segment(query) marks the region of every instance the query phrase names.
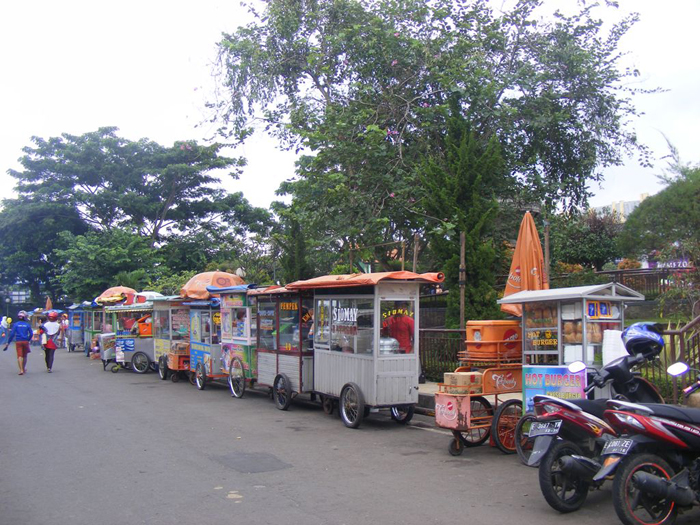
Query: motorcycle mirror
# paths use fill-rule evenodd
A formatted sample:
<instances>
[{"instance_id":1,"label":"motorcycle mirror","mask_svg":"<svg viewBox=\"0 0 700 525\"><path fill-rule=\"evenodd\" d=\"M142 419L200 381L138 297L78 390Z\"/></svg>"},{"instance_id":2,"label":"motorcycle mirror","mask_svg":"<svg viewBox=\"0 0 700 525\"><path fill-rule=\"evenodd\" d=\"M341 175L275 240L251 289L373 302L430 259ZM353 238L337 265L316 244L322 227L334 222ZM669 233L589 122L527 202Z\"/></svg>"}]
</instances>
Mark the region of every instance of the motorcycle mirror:
<instances>
[{"instance_id":1,"label":"motorcycle mirror","mask_svg":"<svg viewBox=\"0 0 700 525\"><path fill-rule=\"evenodd\" d=\"M667 373L672 376L676 377L685 374L689 370L689 366L683 362L677 362L667 367Z\"/></svg>"},{"instance_id":2,"label":"motorcycle mirror","mask_svg":"<svg viewBox=\"0 0 700 525\"><path fill-rule=\"evenodd\" d=\"M569 372L574 373L578 373L584 370L586 370L587 366L583 361L576 361L569 364L568 367Z\"/></svg>"}]
</instances>

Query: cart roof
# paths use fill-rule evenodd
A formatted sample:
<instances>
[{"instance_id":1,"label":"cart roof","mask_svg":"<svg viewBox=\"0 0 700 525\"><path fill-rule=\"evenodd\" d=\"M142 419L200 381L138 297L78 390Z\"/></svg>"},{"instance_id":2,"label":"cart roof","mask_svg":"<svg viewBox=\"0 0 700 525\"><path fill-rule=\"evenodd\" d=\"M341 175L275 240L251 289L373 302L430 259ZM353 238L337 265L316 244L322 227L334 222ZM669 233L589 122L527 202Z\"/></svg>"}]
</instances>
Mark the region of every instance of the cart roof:
<instances>
[{"instance_id":1,"label":"cart roof","mask_svg":"<svg viewBox=\"0 0 700 525\"><path fill-rule=\"evenodd\" d=\"M206 287L207 291L213 294L223 294L242 293L246 293L250 290L258 286L255 284L242 284L244 285L239 285L224 287L208 286Z\"/></svg>"},{"instance_id":2,"label":"cart roof","mask_svg":"<svg viewBox=\"0 0 700 525\"><path fill-rule=\"evenodd\" d=\"M277 294L288 294L292 293L297 294L299 290L290 290L287 286L283 287L278 285L272 285L267 287L255 289L248 292L248 295L252 296Z\"/></svg>"},{"instance_id":3,"label":"cart roof","mask_svg":"<svg viewBox=\"0 0 700 525\"><path fill-rule=\"evenodd\" d=\"M212 298L208 300L187 300L182 302L181 304L186 306L205 307L218 308L221 302L219 298Z\"/></svg>"},{"instance_id":4,"label":"cart roof","mask_svg":"<svg viewBox=\"0 0 700 525\"><path fill-rule=\"evenodd\" d=\"M643 295L621 284L612 282L604 284L584 286L542 290L524 291L513 294L503 298L498 301L499 304L516 304L543 301L570 300L571 299L587 299L604 300L617 299L623 301L641 301L645 299Z\"/></svg>"},{"instance_id":5,"label":"cart roof","mask_svg":"<svg viewBox=\"0 0 700 525\"><path fill-rule=\"evenodd\" d=\"M106 312L136 312L153 311L153 302L145 302L143 303L134 304L128 305L124 305L106 306L105 309Z\"/></svg>"},{"instance_id":6,"label":"cart roof","mask_svg":"<svg viewBox=\"0 0 700 525\"><path fill-rule=\"evenodd\" d=\"M340 275L328 275L307 280L297 281L286 285L286 288L291 290L300 289L332 288L376 285L383 281L408 281L422 283L439 283L444 281L444 274L440 273L427 273L419 274L408 271L398 271L394 272L362 273Z\"/></svg>"}]
</instances>

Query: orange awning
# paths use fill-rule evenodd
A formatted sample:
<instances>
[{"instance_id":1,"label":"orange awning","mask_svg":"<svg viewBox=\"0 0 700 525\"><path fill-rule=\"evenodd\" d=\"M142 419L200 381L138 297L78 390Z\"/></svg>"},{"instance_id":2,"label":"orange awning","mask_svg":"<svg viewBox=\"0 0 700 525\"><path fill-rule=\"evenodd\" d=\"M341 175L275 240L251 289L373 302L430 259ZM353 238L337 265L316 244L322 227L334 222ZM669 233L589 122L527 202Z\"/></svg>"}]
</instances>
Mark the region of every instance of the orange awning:
<instances>
[{"instance_id":1,"label":"orange awning","mask_svg":"<svg viewBox=\"0 0 700 525\"><path fill-rule=\"evenodd\" d=\"M503 297L526 290L538 290L549 289L548 279L544 271L544 258L538 232L530 212L526 212L521 224L510 270ZM522 317L522 306L518 304L501 304L501 310L518 317Z\"/></svg>"},{"instance_id":2,"label":"orange awning","mask_svg":"<svg viewBox=\"0 0 700 525\"><path fill-rule=\"evenodd\" d=\"M307 280L297 281L286 285L286 289L304 289L327 288L346 287L376 285L381 281L387 280L410 281L428 283L439 283L444 281L444 274L440 273L427 273L419 274L408 271L398 271L394 272L362 273L356 274L334 275L328 275Z\"/></svg>"}]
</instances>

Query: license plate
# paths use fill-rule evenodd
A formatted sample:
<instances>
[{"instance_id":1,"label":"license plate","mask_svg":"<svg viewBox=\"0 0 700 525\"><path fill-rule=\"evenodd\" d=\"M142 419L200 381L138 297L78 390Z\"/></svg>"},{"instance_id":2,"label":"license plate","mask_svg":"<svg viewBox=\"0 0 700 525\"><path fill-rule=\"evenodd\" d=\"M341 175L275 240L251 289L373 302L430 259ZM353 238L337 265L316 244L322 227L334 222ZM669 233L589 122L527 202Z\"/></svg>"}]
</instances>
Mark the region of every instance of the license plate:
<instances>
[{"instance_id":1,"label":"license plate","mask_svg":"<svg viewBox=\"0 0 700 525\"><path fill-rule=\"evenodd\" d=\"M555 421L539 422L533 422L531 425L529 435L530 438L538 436L547 435L558 435L562 422L560 419Z\"/></svg>"},{"instance_id":2,"label":"license plate","mask_svg":"<svg viewBox=\"0 0 700 525\"><path fill-rule=\"evenodd\" d=\"M629 451L633 443L633 439L614 439L607 442L603 448L602 455L626 455Z\"/></svg>"}]
</instances>

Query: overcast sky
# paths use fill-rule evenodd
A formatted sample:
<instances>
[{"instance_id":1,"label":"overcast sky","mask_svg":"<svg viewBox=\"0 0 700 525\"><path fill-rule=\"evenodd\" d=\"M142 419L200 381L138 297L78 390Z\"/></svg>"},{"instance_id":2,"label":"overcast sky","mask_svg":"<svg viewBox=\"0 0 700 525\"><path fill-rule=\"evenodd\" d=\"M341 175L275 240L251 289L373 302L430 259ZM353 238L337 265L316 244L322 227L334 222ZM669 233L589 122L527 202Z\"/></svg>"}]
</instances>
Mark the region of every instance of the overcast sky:
<instances>
[{"instance_id":1,"label":"overcast sky","mask_svg":"<svg viewBox=\"0 0 700 525\"><path fill-rule=\"evenodd\" d=\"M105 126L118 126L120 136L134 140L145 137L169 146L176 140L199 140L212 135L212 128L195 128L204 118L203 104L212 91L211 64L222 32L230 32L248 20L238 1L202 0L195 2L138 0L123 0L119 2L63 0L24 0L3 2L0 8L0 180L0 197L9 197L15 180L5 174L8 169L20 169L17 160L33 135L46 138L64 133L80 135ZM640 70L640 88L664 87L670 91L638 98L637 107L646 113L634 126L641 141L651 146L659 159L668 153L664 135L678 148L684 161L697 164L700 154L695 148L700 126L698 91L700 84L700 63L695 56L700 5L699 0L620 0L620 13L636 10L642 18L623 41L630 65ZM276 150L274 142L259 134L231 156L244 155L250 162L242 179L224 184L230 191L242 191L254 205L268 207L280 182L293 176L294 155ZM639 168L633 158L622 168L608 170L602 187L595 186L591 205L598 206L621 200L638 200L640 193L656 193L660 188L655 177L666 164L658 160L654 169ZM554 6L569 0L549 0Z\"/></svg>"}]
</instances>

